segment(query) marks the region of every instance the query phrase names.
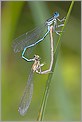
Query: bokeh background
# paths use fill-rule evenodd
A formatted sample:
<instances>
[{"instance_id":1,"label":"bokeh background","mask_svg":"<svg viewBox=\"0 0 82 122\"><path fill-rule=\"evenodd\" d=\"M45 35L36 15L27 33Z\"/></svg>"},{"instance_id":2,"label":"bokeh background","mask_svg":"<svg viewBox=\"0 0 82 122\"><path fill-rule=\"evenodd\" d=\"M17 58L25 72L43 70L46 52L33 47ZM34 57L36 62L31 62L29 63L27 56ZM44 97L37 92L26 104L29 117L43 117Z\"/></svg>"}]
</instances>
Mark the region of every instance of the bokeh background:
<instances>
[{"instance_id":1,"label":"bokeh background","mask_svg":"<svg viewBox=\"0 0 82 122\"><path fill-rule=\"evenodd\" d=\"M67 15L67 13L71 3L71 1L51 1L47 2L42 1L18 2L11 2L7 1L9 2L1 2L1 20L2 36L1 45L2 49L1 50L2 56L1 60L2 70L2 80L1 99L2 97L1 106L1 114L2 120L6 121L13 120L13 121L36 120L37 118L43 96L44 91L46 84L46 82L48 75L39 75L35 73L33 80L34 84L34 89L33 94L32 101L28 110L28 111L25 116L21 116L18 112L18 108L20 101L22 95L29 75L32 64L32 62L27 62L21 58L21 52L15 54L12 47L13 40L17 37L39 25L47 19L51 17L56 10L60 13L60 19ZM81 98L80 94L81 90L80 82L81 80L80 75L81 77L81 21L81 2L77 0L74 4L72 11L67 24L63 33L63 35L61 39L61 46L53 75L52 81L48 98L44 117L44 120L69 120L78 121L80 120ZM31 54L29 50L26 54L26 57L28 53L28 57L33 57L35 53L36 54L40 55L41 59L41 61L46 63L45 64L44 69L47 69L49 67L50 59L50 55L49 36L45 39L46 40L37 45L32 52ZM54 42L57 41L58 35L54 34Z\"/></svg>"}]
</instances>

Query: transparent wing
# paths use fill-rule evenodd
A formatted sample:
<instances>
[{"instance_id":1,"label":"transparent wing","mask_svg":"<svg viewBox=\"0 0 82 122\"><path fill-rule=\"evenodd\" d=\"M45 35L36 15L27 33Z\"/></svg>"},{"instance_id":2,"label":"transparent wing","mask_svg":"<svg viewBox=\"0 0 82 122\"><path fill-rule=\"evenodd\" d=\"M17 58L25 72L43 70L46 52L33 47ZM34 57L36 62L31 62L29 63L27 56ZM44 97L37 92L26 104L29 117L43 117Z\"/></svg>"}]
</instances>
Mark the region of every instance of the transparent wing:
<instances>
[{"instance_id":1,"label":"transparent wing","mask_svg":"<svg viewBox=\"0 0 82 122\"><path fill-rule=\"evenodd\" d=\"M30 75L29 75L27 84L22 97L21 100L18 110L21 115L24 115L27 111L31 102L33 91L33 84L32 80L33 76L33 71L31 69Z\"/></svg>"},{"instance_id":2,"label":"transparent wing","mask_svg":"<svg viewBox=\"0 0 82 122\"><path fill-rule=\"evenodd\" d=\"M35 42L38 41L40 38L42 38L44 34L48 30L46 29L47 25L44 23L44 24L42 24L41 26L37 27L31 31L30 31L18 37L18 38L15 39L13 42L12 47L13 47L15 53L19 52L24 49L24 48L32 44L34 44ZM45 32L44 31L45 31ZM43 32L44 32L44 33Z\"/></svg>"}]
</instances>

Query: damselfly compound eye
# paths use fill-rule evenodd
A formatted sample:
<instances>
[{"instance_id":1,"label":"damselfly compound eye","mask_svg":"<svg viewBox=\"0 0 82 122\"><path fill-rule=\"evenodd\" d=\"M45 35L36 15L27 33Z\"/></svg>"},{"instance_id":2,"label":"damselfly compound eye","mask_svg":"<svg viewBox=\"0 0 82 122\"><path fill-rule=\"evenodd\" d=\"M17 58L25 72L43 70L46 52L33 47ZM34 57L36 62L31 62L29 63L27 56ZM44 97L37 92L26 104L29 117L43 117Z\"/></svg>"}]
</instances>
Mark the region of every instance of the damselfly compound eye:
<instances>
[{"instance_id":1,"label":"damselfly compound eye","mask_svg":"<svg viewBox=\"0 0 82 122\"><path fill-rule=\"evenodd\" d=\"M56 11L54 14L54 17L58 17L59 15L58 11L57 13Z\"/></svg>"}]
</instances>

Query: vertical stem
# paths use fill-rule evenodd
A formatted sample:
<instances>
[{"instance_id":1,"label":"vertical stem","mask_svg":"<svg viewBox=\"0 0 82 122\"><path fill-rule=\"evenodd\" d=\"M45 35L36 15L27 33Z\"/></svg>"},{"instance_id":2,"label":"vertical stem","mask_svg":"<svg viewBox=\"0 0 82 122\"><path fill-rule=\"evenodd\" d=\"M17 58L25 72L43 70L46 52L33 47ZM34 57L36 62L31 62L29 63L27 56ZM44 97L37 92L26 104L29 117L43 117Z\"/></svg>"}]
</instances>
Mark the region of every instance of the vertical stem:
<instances>
[{"instance_id":1,"label":"vertical stem","mask_svg":"<svg viewBox=\"0 0 82 122\"><path fill-rule=\"evenodd\" d=\"M44 120L43 119L44 114L45 112L46 104L49 92L51 81L53 74L54 73L51 73L50 73L46 82L46 85L43 97L41 106L38 116L37 120L40 121ZM54 59L52 68L52 72L54 71L55 66L58 53L60 48L60 43L61 45L60 40L62 36L62 33L61 34L61 35L60 35L55 49L54 54ZM64 28L63 26L62 30L63 31L65 27L70 14L74 3L74 1L72 1L67 14L65 23L64 24ZM49 35L51 36L53 35ZM54 37L52 37L52 38L53 38Z\"/></svg>"}]
</instances>

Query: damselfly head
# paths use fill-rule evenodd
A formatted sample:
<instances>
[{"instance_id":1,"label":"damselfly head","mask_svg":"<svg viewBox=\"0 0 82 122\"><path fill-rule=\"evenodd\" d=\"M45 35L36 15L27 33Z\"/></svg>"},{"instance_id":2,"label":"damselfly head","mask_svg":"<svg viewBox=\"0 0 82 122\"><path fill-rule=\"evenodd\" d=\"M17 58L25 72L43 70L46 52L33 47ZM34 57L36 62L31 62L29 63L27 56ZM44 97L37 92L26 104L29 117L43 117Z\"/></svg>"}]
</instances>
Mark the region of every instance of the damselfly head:
<instances>
[{"instance_id":1,"label":"damselfly head","mask_svg":"<svg viewBox=\"0 0 82 122\"><path fill-rule=\"evenodd\" d=\"M57 12L54 13L54 18L55 18L59 17L59 13Z\"/></svg>"},{"instance_id":2,"label":"damselfly head","mask_svg":"<svg viewBox=\"0 0 82 122\"><path fill-rule=\"evenodd\" d=\"M40 59L39 55L34 55L34 59L36 60L40 60Z\"/></svg>"}]
</instances>

